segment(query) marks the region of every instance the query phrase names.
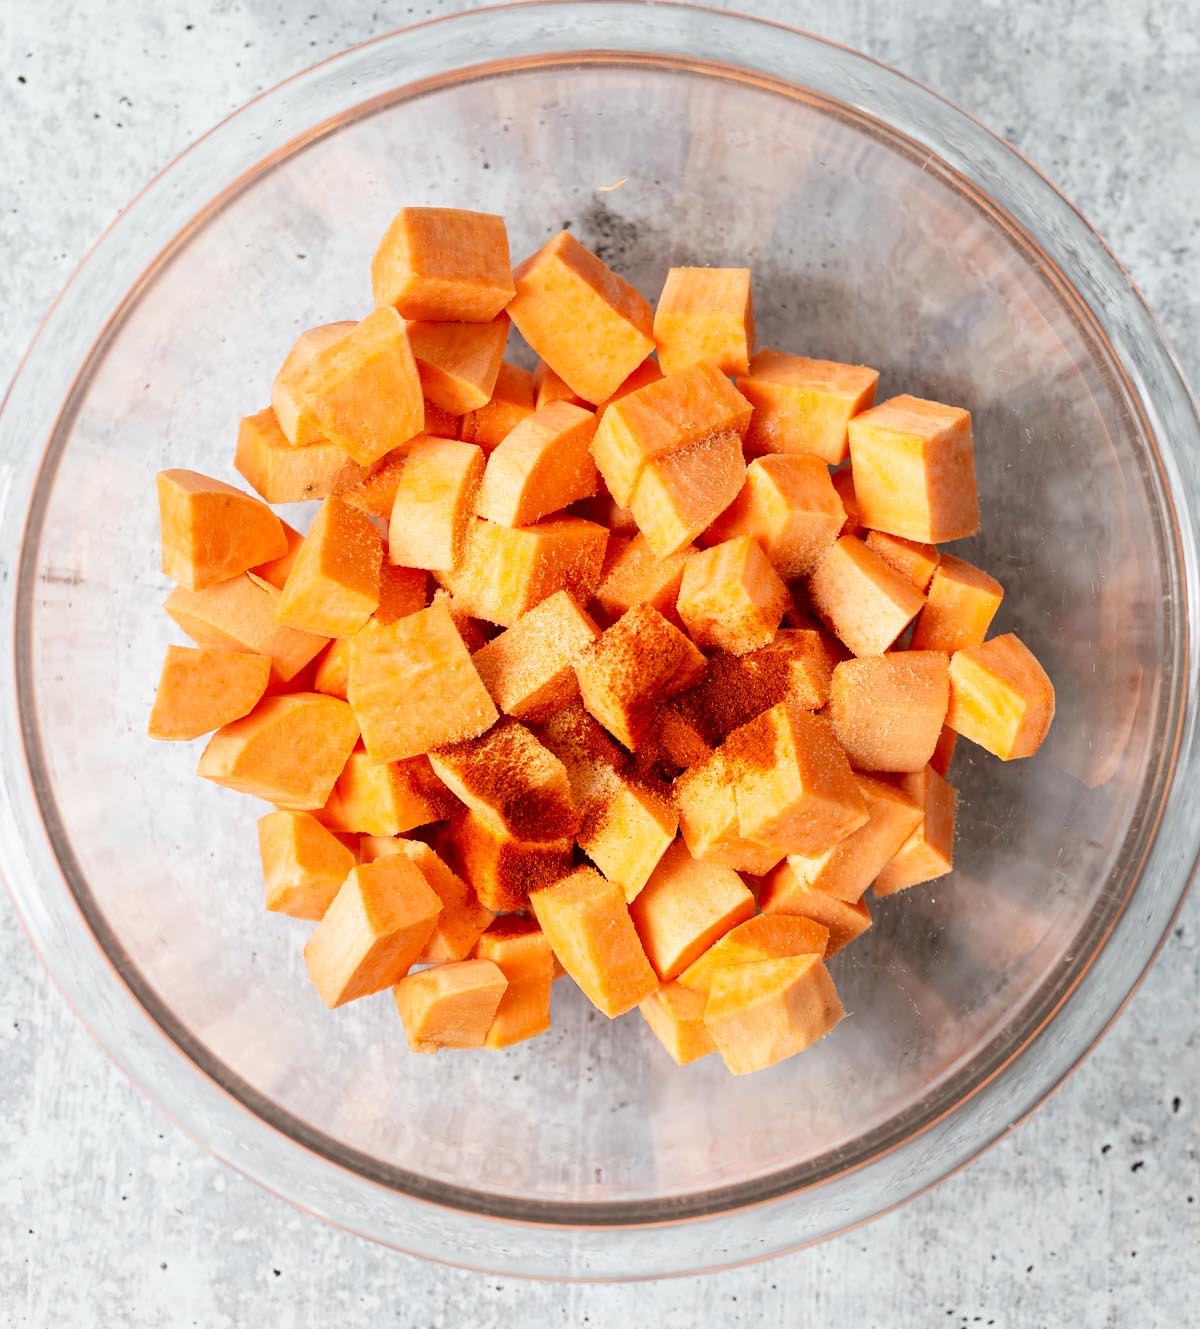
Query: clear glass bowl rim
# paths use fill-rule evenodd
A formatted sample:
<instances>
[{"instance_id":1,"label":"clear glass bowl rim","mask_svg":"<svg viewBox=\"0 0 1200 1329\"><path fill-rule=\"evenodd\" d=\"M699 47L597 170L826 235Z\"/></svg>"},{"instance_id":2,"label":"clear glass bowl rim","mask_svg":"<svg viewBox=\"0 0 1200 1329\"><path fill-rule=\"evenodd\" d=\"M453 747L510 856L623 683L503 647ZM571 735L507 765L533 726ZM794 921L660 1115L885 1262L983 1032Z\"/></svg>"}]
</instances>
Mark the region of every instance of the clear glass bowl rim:
<instances>
[{"instance_id":1,"label":"clear glass bowl rim","mask_svg":"<svg viewBox=\"0 0 1200 1329\"><path fill-rule=\"evenodd\" d=\"M260 1184L330 1221L404 1250L495 1272L592 1278L652 1276L740 1262L818 1240L894 1207L967 1162L1036 1107L1097 1042L1154 960L1194 872L1197 844L1197 556L1193 510L1200 491L1200 419L1164 337L1125 272L1075 209L1022 157L964 112L897 72L819 37L729 12L644 0L534 0L449 16L382 36L323 61L255 99L204 136L152 180L98 241L46 317L0 410L0 623L9 684L0 703L0 864L18 913L45 967L113 1060L186 1131ZM525 1204L409 1178L398 1181L287 1130L267 1102L233 1094L155 1020L98 941L55 854L26 745L36 744L36 723L22 707L19 627L36 540L37 501L54 469L54 456L19 444L62 437L85 372L130 301L210 210L266 164L384 98L401 100L428 86L570 59L647 60L742 75L810 94L910 141L1030 244L1110 345L1157 468L1162 513L1175 547L1173 690L1162 771L1140 862L1106 937L968 1091L935 1095L887 1146L819 1177L783 1174L677 1201L614 1205ZM825 1213L813 1215L815 1187Z\"/></svg>"}]
</instances>

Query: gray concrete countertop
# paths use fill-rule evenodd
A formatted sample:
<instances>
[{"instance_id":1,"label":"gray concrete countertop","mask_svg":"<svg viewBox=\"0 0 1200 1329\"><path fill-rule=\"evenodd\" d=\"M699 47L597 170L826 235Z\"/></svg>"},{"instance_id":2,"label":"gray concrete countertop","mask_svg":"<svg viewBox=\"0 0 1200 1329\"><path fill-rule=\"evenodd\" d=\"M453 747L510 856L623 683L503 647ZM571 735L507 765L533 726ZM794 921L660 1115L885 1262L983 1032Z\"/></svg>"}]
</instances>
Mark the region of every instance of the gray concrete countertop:
<instances>
[{"instance_id":1,"label":"gray concrete countertop","mask_svg":"<svg viewBox=\"0 0 1200 1329\"><path fill-rule=\"evenodd\" d=\"M378 1249L299 1214L221 1166L157 1114L105 1059L44 976L2 897L0 902L0 1327L355 1326L663 1325L663 1329L786 1323L848 1329L1172 1327L1197 1324L1200 1280L1200 898L1193 894L1148 980L1097 1052L1040 1113L964 1172L897 1213L822 1247L757 1267L684 1282L604 1287L533 1285L440 1268ZM1014 143L1059 184L1104 235L1159 313L1193 382L1200 382L1200 29L1191 0L851 0L836 6L805 0L741 0L742 9L795 23L874 54L952 97ZM7 129L0 161L0 382L7 382L41 316L92 240L148 176L226 112L317 58L382 31L473 4L360 0L298 6L279 0L4 1L0 6L0 119Z\"/></svg>"}]
</instances>

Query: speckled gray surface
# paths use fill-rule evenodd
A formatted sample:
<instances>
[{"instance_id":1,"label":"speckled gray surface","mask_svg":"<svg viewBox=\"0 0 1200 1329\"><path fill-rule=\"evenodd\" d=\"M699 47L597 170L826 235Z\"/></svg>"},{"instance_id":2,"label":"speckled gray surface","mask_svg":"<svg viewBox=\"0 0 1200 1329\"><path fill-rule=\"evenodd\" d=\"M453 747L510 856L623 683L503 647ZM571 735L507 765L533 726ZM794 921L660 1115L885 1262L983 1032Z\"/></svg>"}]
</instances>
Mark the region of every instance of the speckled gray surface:
<instances>
[{"instance_id":1,"label":"speckled gray surface","mask_svg":"<svg viewBox=\"0 0 1200 1329\"><path fill-rule=\"evenodd\" d=\"M558 1325L819 1323L826 1327L1184 1326L1196 1323L1200 1240L1200 1038L1200 899L1192 896L1150 977L1096 1054L1036 1117L960 1175L898 1213L820 1248L757 1267L693 1281L630 1287L528 1285L420 1264L319 1225L221 1167L159 1116L108 1063L44 977L4 901L0 913L0 1327L314 1325ZM1061 185L1113 246L1160 315L1193 382L1200 379L1200 93L1200 29L1191 0L1021 0L817 3L743 0L743 9L797 23L874 54L948 94L1010 139ZM0 9L0 112L9 134L1 162L0 381L7 381L42 313L96 234L149 175L221 115L311 60L376 33L469 4L350 1L309 9L272 0L127 0L119 6L7 0Z\"/></svg>"}]
</instances>

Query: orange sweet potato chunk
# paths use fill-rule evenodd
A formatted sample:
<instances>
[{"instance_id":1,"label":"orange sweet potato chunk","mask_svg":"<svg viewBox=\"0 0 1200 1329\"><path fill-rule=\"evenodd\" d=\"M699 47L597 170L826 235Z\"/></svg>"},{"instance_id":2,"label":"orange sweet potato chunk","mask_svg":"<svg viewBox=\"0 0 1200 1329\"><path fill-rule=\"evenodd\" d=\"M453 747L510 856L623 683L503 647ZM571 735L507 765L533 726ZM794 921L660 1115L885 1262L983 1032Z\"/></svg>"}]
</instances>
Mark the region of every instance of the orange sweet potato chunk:
<instances>
[{"instance_id":1,"label":"orange sweet potato chunk","mask_svg":"<svg viewBox=\"0 0 1200 1329\"><path fill-rule=\"evenodd\" d=\"M974 534L979 527L979 507L975 475L970 412L965 410L902 394L864 412L849 424L849 439L860 522L866 527L934 545Z\"/></svg>"},{"instance_id":2,"label":"orange sweet potato chunk","mask_svg":"<svg viewBox=\"0 0 1200 1329\"><path fill-rule=\"evenodd\" d=\"M507 986L484 1038L484 1047L500 1049L542 1034L550 1027L550 1004L555 962L549 942L534 919L514 915L496 917L476 943L474 954L497 965L507 981Z\"/></svg>"},{"instance_id":3,"label":"orange sweet potato chunk","mask_svg":"<svg viewBox=\"0 0 1200 1329\"><path fill-rule=\"evenodd\" d=\"M921 809L921 819L916 827L878 874L873 884L874 894L881 897L941 877L952 870L956 812L956 792L932 766L923 771L903 776L902 789Z\"/></svg>"},{"instance_id":4,"label":"orange sweet potato chunk","mask_svg":"<svg viewBox=\"0 0 1200 1329\"><path fill-rule=\"evenodd\" d=\"M323 439L305 446L293 446L282 432L272 407L240 420L234 462L237 470L267 503L289 503L323 498L343 486L355 483L363 477L365 469L349 459L339 447Z\"/></svg>"},{"instance_id":5,"label":"orange sweet potato chunk","mask_svg":"<svg viewBox=\"0 0 1200 1329\"><path fill-rule=\"evenodd\" d=\"M477 445L452 440L423 439L411 448L393 498L388 529L390 563L435 571L450 571L461 558L466 531L485 464L484 454Z\"/></svg>"},{"instance_id":6,"label":"orange sweet potato chunk","mask_svg":"<svg viewBox=\"0 0 1200 1329\"><path fill-rule=\"evenodd\" d=\"M389 517L396 492L407 464L408 456L413 446L430 435L422 433L415 436L367 467L357 467L360 474L351 481L336 484L333 492L344 502L368 515L384 521Z\"/></svg>"},{"instance_id":7,"label":"orange sweet potato chunk","mask_svg":"<svg viewBox=\"0 0 1200 1329\"><path fill-rule=\"evenodd\" d=\"M698 553L685 566L677 602L678 612L695 644L704 648L719 648L738 656L770 644L790 601L789 591L754 538L742 534Z\"/></svg>"},{"instance_id":8,"label":"orange sweet potato chunk","mask_svg":"<svg viewBox=\"0 0 1200 1329\"><path fill-rule=\"evenodd\" d=\"M944 725L929 764L939 774L944 777L948 776L950 766L952 762L957 743L958 736L956 731Z\"/></svg>"},{"instance_id":9,"label":"orange sweet potato chunk","mask_svg":"<svg viewBox=\"0 0 1200 1329\"><path fill-rule=\"evenodd\" d=\"M562 761L567 772L576 808L582 813L593 799L606 793L612 786L617 776L627 771L628 758L598 722L586 711L581 702L573 702L549 717L537 730L540 740Z\"/></svg>"},{"instance_id":10,"label":"orange sweet potato chunk","mask_svg":"<svg viewBox=\"0 0 1200 1329\"><path fill-rule=\"evenodd\" d=\"M946 722L949 727L1005 761L1034 755L1044 739L1055 714L1055 694L1053 684L1036 658L1015 634L1009 633L979 645L960 649L950 658L950 700Z\"/></svg>"},{"instance_id":11,"label":"orange sweet potato chunk","mask_svg":"<svg viewBox=\"0 0 1200 1329\"><path fill-rule=\"evenodd\" d=\"M533 372L533 385L535 401L535 408L539 409L553 401L566 401L574 405L585 406L590 405L563 381L545 361L540 361Z\"/></svg>"},{"instance_id":12,"label":"orange sweet potato chunk","mask_svg":"<svg viewBox=\"0 0 1200 1329\"><path fill-rule=\"evenodd\" d=\"M705 1023L728 1069L735 1074L745 1074L768 1067L802 1051L828 1033L846 1014L822 959L812 954L753 962L715 971L705 1011Z\"/></svg>"},{"instance_id":13,"label":"orange sweet potato chunk","mask_svg":"<svg viewBox=\"0 0 1200 1329\"><path fill-rule=\"evenodd\" d=\"M669 269L654 315L653 331L660 364L668 375L702 362L714 363L725 375L746 374L754 345L755 333L751 288L751 274L749 268L709 268L681 267Z\"/></svg>"},{"instance_id":14,"label":"orange sweet potato chunk","mask_svg":"<svg viewBox=\"0 0 1200 1329\"><path fill-rule=\"evenodd\" d=\"M771 708L730 735L723 748L734 780L740 836L784 853L821 854L866 823L869 814L845 755L825 720L786 703Z\"/></svg>"},{"instance_id":15,"label":"orange sweet potato chunk","mask_svg":"<svg viewBox=\"0 0 1200 1329\"><path fill-rule=\"evenodd\" d=\"M512 626L521 616L558 591L567 589L579 603L586 603L600 582L608 533L603 527L577 517L556 516L525 527L506 527L477 518L468 523L462 559L453 572L441 578L464 613L502 627Z\"/></svg>"},{"instance_id":16,"label":"orange sweet potato chunk","mask_svg":"<svg viewBox=\"0 0 1200 1329\"><path fill-rule=\"evenodd\" d=\"M926 602L914 625L912 644L914 649L943 651L951 654L966 647L982 645L1004 595L1001 584L985 572L962 560L946 555L931 575Z\"/></svg>"},{"instance_id":17,"label":"orange sweet potato chunk","mask_svg":"<svg viewBox=\"0 0 1200 1329\"><path fill-rule=\"evenodd\" d=\"M270 560L251 569L249 574L253 579L274 589L281 591L294 564L305 537L286 522L281 522L287 544L286 552L277 558Z\"/></svg>"},{"instance_id":18,"label":"orange sweet potato chunk","mask_svg":"<svg viewBox=\"0 0 1200 1329\"><path fill-rule=\"evenodd\" d=\"M721 372L712 364L698 364L676 373L662 377L617 399L598 413L599 422L592 446L593 456L609 492L618 503L629 507L640 476L648 463L719 434L735 433L741 440L750 418L750 406Z\"/></svg>"},{"instance_id":19,"label":"orange sweet potato chunk","mask_svg":"<svg viewBox=\"0 0 1200 1329\"><path fill-rule=\"evenodd\" d=\"M750 361L748 371L737 378L738 389L751 402L754 411L745 439L748 453L807 453L835 466L848 456L847 427L850 420L873 403L879 372L867 367L816 360L772 350L760 350Z\"/></svg>"},{"instance_id":20,"label":"orange sweet potato chunk","mask_svg":"<svg viewBox=\"0 0 1200 1329\"><path fill-rule=\"evenodd\" d=\"M758 895L763 916L793 916L807 919L828 928L827 959L863 934L871 925L871 916L866 901L850 902L829 894L808 884L789 859L776 867L760 885Z\"/></svg>"},{"instance_id":21,"label":"orange sweet potato chunk","mask_svg":"<svg viewBox=\"0 0 1200 1329\"><path fill-rule=\"evenodd\" d=\"M298 447L328 442L311 407L298 396L296 389L303 371L318 354L345 338L355 327L354 321L339 321L310 329L301 334L289 352L273 381L271 391L271 405L282 433L289 443Z\"/></svg>"},{"instance_id":22,"label":"orange sweet potato chunk","mask_svg":"<svg viewBox=\"0 0 1200 1329\"><path fill-rule=\"evenodd\" d=\"M403 319L393 308L378 308L339 340L317 353L298 374L294 390L297 401L316 421L321 434L361 465L370 465L423 431L424 401L421 383Z\"/></svg>"},{"instance_id":23,"label":"orange sweet potato chunk","mask_svg":"<svg viewBox=\"0 0 1200 1329\"><path fill-rule=\"evenodd\" d=\"M809 589L813 607L833 633L857 656L879 655L891 647L926 602L911 583L856 537L842 535L830 549L810 578Z\"/></svg>"},{"instance_id":24,"label":"orange sweet potato chunk","mask_svg":"<svg viewBox=\"0 0 1200 1329\"><path fill-rule=\"evenodd\" d=\"M940 553L935 546L876 531L869 531L866 536L865 544L891 567L911 582L915 589L923 593L929 589L930 583L941 560Z\"/></svg>"},{"instance_id":25,"label":"orange sweet potato chunk","mask_svg":"<svg viewBox=\"0 0 1200 1329\"><path fill-rule=\"evenodd\" d=\"M516 293L507 310L525 340L570 388L587 402L602 403L654 349L651 308L643 296L564 230L513 271Z\"/></svg>"},{"instance_id":26,"label":"orange sweet potato chunk","mask_svg":"<svg viewBox=\"0 0 1200 1329\"><path fill-rule=\"evenodd\" d=\"M564 401L550 402L519 423L490 453L475 504L476 515L504 526L526 526L596 492L599 478L589 450L597 424L593 411Z\"/></svg>"},{"instance_id":27,"label":"orange sweet potato chunk","mask_svg":"<svg viewBox=\"0 0 1200 1329\"><path fill-rule=\"evenodd\" d=\"M730 929L754 915L755 899L735 871L694 860L684 840L675 840L663 855L645 885L628 907L648 960L664 982L676 978Z\"/></svg>"},{"instance_id":28,"label":"orange sweet potato chunk","mask_svg":"<svg viewBox=\"0 0 1200 1329\"><path fill-rule=\"evenodd\" d=\"M760 457L747 466L745 482L737 498L710 526L706 538L711 544L747 534L757 540L781 578L787 581L812 573L842 530L847 516L826 466L819 458L800 454L782 454Z\"/></svg>"},{"instance_id":29,"label":"orange sweet potato chunk","mask_svg":"<svg viewBox=\"0 0 1200 1329\"><path fill-rule=\"evenodd\" d=\"M704 1022L706 995L683 986L677 982L666 983L641 1001L639 1008L646 1023L667 1052L678 1065L689 1064L715 1051L715 1046Z\"/></svg>"},{"instance_id":30,"label":"orange sweet potato chunk","mask_svg":"<svg viewBox=\"0 0 1200 1329\"><path fill-rule=\"evenodd\" d=\"M555 884L531 892L530 906L555 955L592 1003L610 1019L627 1012L659 986L634 926L621 887L609 882L591 868L578 868Z\"/></svg>"},{"instance_id":31,"label":"orange sweet potato chunk","mask_svg":"<svg viewBox=\"0 0 1200 1329\"><path fill-rule=\"evenodd\" d=\"M542 601L475 653L472 660L484 684L501 712L535 725L579 698L579 689L574 667L577 656L599 635L599 628L565 589Z\"/></svg>"},{"instance_id":32,"label":"orange sweet potato chunk","mask_svg":"<svg viewBox=\"0 0 1200 1329\"><path fill-rule=\"evenodd\" d=\"M679 815L680 831L691 855L698 861L760 876L770 871L784 854L782 850L752 842L741 834L735 788L739 772L723 748L719 748L706 759L689 767L675 781L673 792Z\"/></svg>"},{"instance_id":33,"label":"orange sweet potato chunk","mask_svg":"<svg viewBox=\"0 0 1200 1329\"><path fill-rule=\"evenodd\" d=\"M637 604L648 603L669 619L676 619L676 603L684 568L697 551L688 545L665 558L659 558L650 549L645 537L639 531L608 565L604 577L596 591L596 600L606 614L615 620ZM610 537L610 549L614 540Z\"/></svg>"},{"instance_id":34,"label":"orange sweet potato chunk","mask_svg":"<svg viewBox=\"0 0 1200 1329\"><path fill-rule=\"evenodd\" d=\"M454 801L433 773L427 758L416 757L396 762L374 762L364 751L356 750L349 757L325 806L317 815L323 824L336 831L374 836L395 836L446 817L454 807Z\"/></svg>"},{"instance_id":35,"label":"orange sweet potato chunk","mask_svg":"<svg viewBox=\"0 0 1200 1329\"><path fill-rule=\"evenodd\" d=\"M460 741L486 731L499 715L475 668L447 608L437 604L388 624L371 622L351 640L347 693L368 753L374 761L388 761L417 756L443 744Z\"/></svg>"},{"instance_id":36,"label":"orange sweet potato chunk","mask_svg":"<svg viewBox=\"0 0 1200 1329\"><path fill-rule=\"evenodd\" d=\"M456 418L485 406L491 398L503 358L509 330L509 318L503 313L489 323L412 322L408 324L408 336L426 400Z\"/></svg>"},{"instance_id":37,"label":"orange sweet potato chunk","mask_svg":"<svg viewBox=\"0 0 1200 1329\"><path fill-rule=\"evenodd\" d=\"M535 407L532 375L521 367L502 362L491 397L487 404L461 417L460 436L465 441L474 442L488 452L500 443L516 425L533 413Z\"/></svg>"},{"instance_id":38,"label":"orange sweet potato chunk","mask_svg":"<svg viewBox=\"0 0 1200 1329\"><path fill-rule=\"evenodd\" d=\"M825 955L830 933L824 925L803 917L780 914L762 914L750 918L729 930L698 957L679 975L678 983L706 996L717 970L735 965L798 955Z\"/></svg>"},{"instance_id":39,"label":"orange sweet potato chunk","mask_svg":"<svg viewBox=\"0 0 1200 1329\"><path fill-rule=\"evenodd\" d=\"M405 1030L410 1052L435 1053L443 1048L460 1049L482 1047L507 985L503 972L488 959L472 959L441 964L404 977L393 988L394 999Z\"/></svg>"},{"instance_id":40,"label":"orange sweet potato chunk","mask_svg":"<svg viewBox=\"0 0 1200 1329\"><path fill-rule=\"evenodd\" d=\"M223 786L261 798L287 810L316 810L324 807L359 735L354 715L344 701L316 693L295 693L265 699L248 715L221 728L210 739L200 759L197 774Z\"/></svg>"},{"instance_id":41,"label":"orange sweet potato chunk","mask_svg":"<svg viewBox=\"0 0 1200 1329\"><path fill-rule=\"evenodd\" d=\"M372 288L377 306L394 306L406 319L445 322L490 323L506 307L514 293L507 232L502 216L449 208L408 207L400 210L390 224L371 263Z\"/></svg>"},{"instance_id":42,"label":"orange sweet potato chunk","mask_svg":"<svg viewBox=\"0 0 1200 1329\"><path fill-rule=\"evenodd\" d=\"M325 1005L334 1008L395 985L420 956L440 912L440 902L416 866L405 855L391 855L352 869L306 944L304 954L311 979Z\"/></svg>"},{"instance_id":43,"label":"orange sweet potato chunk","mask_svg":"<svg viewBox=\"0 0 1200 1329\"><path fill-rule=\"evenodd\" d=\"M191 740L247 715L263 696L270 678L271 660L264 656L215 648L187 648L171 645L167 651L147 731L151 738L169 740Z\"/></svg>"},{"instance_id":44,"label":"orange sweet potato chunk","mask_svg":"<svg viewBox=\"0 0 1200 1329\"><path fill-rule=\"evenodd\" d=\"M636 749L649 728L655 702L671 696L696 682L705 668L705 659L688 638L650 605L638 604L579 653L574 665L584 706L617 740L630 749Z\"/></svg>"},{"instance_id":45,"label":"orange sweet potato chunk","mask_svg":"<svg viewBox=\"0 0 1200 1329\"><path fill-rule=\"evenodd\" d=\"M630 501L631 511L653 554L664 559L693 542L735 499L745 480L745 467L739 435L732 431L712 436L668 454L654 458L644 466Z\"/></svg>"},{"instance_id":46,"label":"orange sweet potato chunk","mask_svg":"<svg viewBox=\"0 0 1200 1329\"><path fill-rule=\"evenodd\" d=\"M572 839L520 841L498 830L494 820L486 820L465 809L452 817L443 840L438 842L448 860L473 889L482 905L496 912L528 909L530 891L558 881L572 870Z\"/></svg>"},{"instance_id":47,"label":"orange sweet potato chunk","mask_svg":"<svg viewBox=\"0 0 1200 1329\"><path fill-rule=\"evenodd\" d=\"M157 485L162 541L162 572L187 590L200 590L226 580L285 553L287 545L281 522L271 509L257 499L232 486L193 471L176 469L159 472Z\"/></svg>"},{"instance_id":48,"label":"orange sweet potato chunk","mask_svg":"<svg viewBox=\"0 0 1200 1329\"><path fill-rule=\"evenodd\" d=\"M273 678L285 683L293 679L327 644L327 638L278 624L274 615L279 593L267 583L255 581L250 573L195 592L177 586L165 603L166 612L193 641L202 646L217 646L239 651L249 651L271 658Z\"/></svg>"},{"instance_id":49,"label":"orange sweet potato chunk","mask_svg":"<svg viewBox=\"0 0 1200 1329\"><path fill-rule=\"evenodd\" d=\"M638 390L662 379L664 374L657 361L651 358L643 361L607 398L595 407L598 418L602 416L606 408L613 403Z\"/></svg>"},{"instance_id":50,"label":"orange sweet potato chunk","mask_svg":"<svg viewBox=\"0 0 1200 1329\"><path fill-rule=\"evenodd\" d=\"M856 535L861 529L861 525L852 469L848 464L831 473L831 482L841 502L846 515L840 534Z\"/></svg>"},{"instance_id":51,"label":"orange sweet potato chunk","mask_svg":"<svg viewBox=\"0 0 1200 1329\"><path fill-rule=\"evenodd\" d=\"M930 762L939 739L949 704L948 658L941 651L908 650L841 662L834 668L830 692L830 717L837 737L852 764L862 771L917 772Z\"/></svg>"},{"instance_id":52,"label":"orange sweet potato chunk","mask_svg":"<svg viewBox=\"0 0 1200 1329\"><path fill-rule=\"evenodd\" d=\"M622 886L627 902L636 899L674 840L678 826L678 815L668 793L648 782L615 772L606 780L582 809L582 823L577 838L578 844L607 879Z\"/></svg>"},{"instance_id":53,"label":"orange sweet potato chunk","mask_svg":"<svg viewBox=\"0 0 1200 1329\"><path fill-rule=\"evenodd\" d=\"M351 636L364 625L379 605L382 544L378 531L367 515L332 495L325 500L299 550L276 605L276 618L283 625L329 637Z\"/></svg>"},{"instance_id":54,"label":"orange sweet potato chunk","mask_svg":"<svg viewBox=\"0 0 1200 1329\"><path fill-rule=\"evenodd\" d=\"M478 738L432 751L429 760L436 775L476 816L500 835L529 842L556 841L574 836L580 826L564 764L524 726L506 718Z\"/></svg>"},{"instance_id":55,"label":"orange sweet potato chunk","mask_svg":"<svg viewBox=\"0 0 1200 1329\"><path fill-rule=\"evenodd\" d=\"M356 863L355 856L335 835L308 813L279 810L266 815L258 821L258 839L265 889L265 903L268 910L307 920L319 920Z\"/></svg>"},{"instance_id":56,"label":"orange sweet potato chunk","mask_svg":"<svg viewBox=\"0 0 1200 1329\"><path fill-rule=\"evenodd\" d=\"M787 862L803 885L851 903L857 903L871 884L920 824L922 816L921 806L908 792L883 780L868 776L858 776L857 781L869 814L866 824L823 854L813 857L790 855Z\"/></svg>"}]
</instances>

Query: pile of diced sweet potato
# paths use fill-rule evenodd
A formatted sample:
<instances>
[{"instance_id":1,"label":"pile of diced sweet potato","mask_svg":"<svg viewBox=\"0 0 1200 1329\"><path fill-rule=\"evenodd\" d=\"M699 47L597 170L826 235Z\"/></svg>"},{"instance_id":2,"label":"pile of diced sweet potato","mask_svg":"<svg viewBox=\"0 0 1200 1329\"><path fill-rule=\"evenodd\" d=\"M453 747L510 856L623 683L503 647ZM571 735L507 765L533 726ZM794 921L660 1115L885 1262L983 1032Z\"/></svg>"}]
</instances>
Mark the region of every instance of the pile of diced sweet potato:
<instances>
[{"instance_id":1,"label":"pile of diced sweet potato","mask_svg":"<svg viewBox=\"0 0 1200 1329\"><path fill-rule=\"evenodd\" d=\"M177 584L165 608L198 647L170 647L149 727L152 737L187 740L212 731L198 774L274 805L258 824L267 908L317 923L304 951L314 986L330 1007L391 987L412 1049L509 1046L549 1027L552 980L564 972L610 1018L638 1007L671 1056L683 1064L716 1050L735 1074L767 1067L823 1037L844 1014L824 961L871 925L865 894L887 895L950 872L956 807L946 772L959 734L1006 760L1036 752L1054 715L1053 686L1014 634L986 638L1004 591L989 575L937 546L975 534L979 521L969 412L901 394L874 406L877 371L755 348L748 269L672 268L655 308L564 230L513 271L501 217L418 207L399 212L372 262L374 312L303 333L281 365L266 409L241 421L235 466L265 501L188 470L158 476L164 570ZM304 537L266 505L324 500ZM532 375L504 359L511 322L540 359Z\"/></svg>"}]
</instances>

